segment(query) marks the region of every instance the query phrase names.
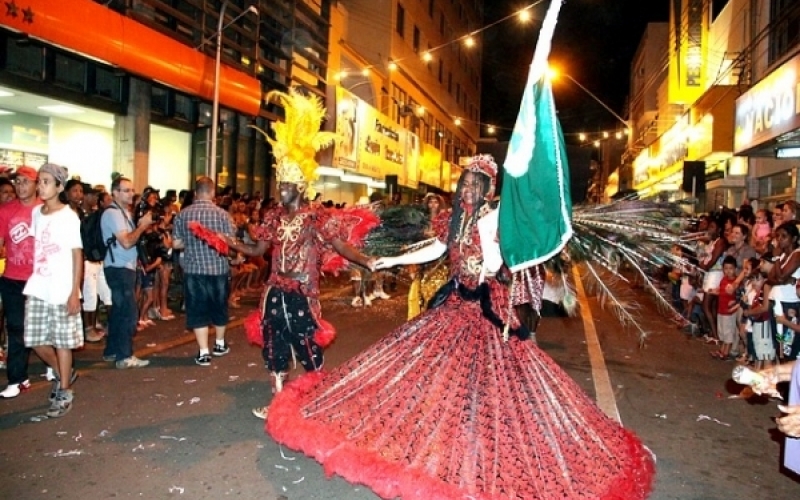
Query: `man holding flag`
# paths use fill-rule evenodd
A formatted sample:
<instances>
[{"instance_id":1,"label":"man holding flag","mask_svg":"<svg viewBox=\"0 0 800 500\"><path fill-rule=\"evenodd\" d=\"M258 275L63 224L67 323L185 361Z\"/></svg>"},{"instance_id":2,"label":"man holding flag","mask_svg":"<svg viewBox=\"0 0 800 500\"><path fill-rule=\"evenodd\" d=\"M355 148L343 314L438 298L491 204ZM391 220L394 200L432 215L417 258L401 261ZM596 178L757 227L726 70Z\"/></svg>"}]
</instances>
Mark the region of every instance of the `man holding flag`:
<instances>
[{"instance_id":1,"label":"man holding flag","mask_svg":"<svg viewBox=\"0 0 800 500\"><path fill-rule=\"evenodd\" d=\"M266 431L279 443L304 452L321 462L329 475L335 473L349 481L366 485L383 498L607 498L644 499L650 490L654 466L651 455L636 437L604 414L580 387L528 338L512 309L509 291L510 271L502 265L504 254L514 270L521 271L559 252L571 235L563 146L556 140L558 127L546 85L537 93L538 80L529 84L530 109L520 114L535 120L518 125L507 188L499 212L493 204L498 167L489 155L471 157L459 180L451 209L432 220L436 237L431 244L397 257L377 259L375 269L428 262L447 252L450 260L449 280L436 295L427 311L405 323L359 355L329 372L311 372L287 385L272 401ZM561 2L556 0L549 8L542 36L548 46ZM529 209L540 210L557 207L560 219L533 217ZM538 226L530 232L511 227L524 225ZM549 102L550 113L537 109ZM537 57L547 59L537 47Z\"/></svg>"}]
</instances>

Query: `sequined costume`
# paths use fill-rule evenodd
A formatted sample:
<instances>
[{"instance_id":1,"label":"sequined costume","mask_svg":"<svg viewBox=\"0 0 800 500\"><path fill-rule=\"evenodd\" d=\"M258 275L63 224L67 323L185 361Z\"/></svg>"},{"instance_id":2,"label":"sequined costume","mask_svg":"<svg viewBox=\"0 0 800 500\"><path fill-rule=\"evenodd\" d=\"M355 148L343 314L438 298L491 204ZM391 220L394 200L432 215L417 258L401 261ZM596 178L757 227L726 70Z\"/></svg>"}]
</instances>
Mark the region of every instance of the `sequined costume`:
<instances>
[{"instance_id":1,"label":"sequined costume","mask_svg":"<svg viewBox=\"0 0 800 500\"><path fill-rule=\"evenodd\" d=\"M651 456L636 437L604 414L573 380L533 343L513 335L504 339L502 321L511 318L511 332L519 325L509 304L509 286L490 275L480 284L483 257L477 223L448 225L447 212L433 222L439 242L448 242L450 292L440 304L394 330L365 351L330 372L312 372L287 385L272 401L266 431L278 442L305 453L322 463L327 474L338 474L350 482L365 484L383 498L424 499L639 499L647 496L654 471ZM458 236L448 241L450 227L460 228Z\"/></svg>"},{"instance_id":2,"label":"sequined costume","mask_svg":"<svg viewBox=\"0 0 800 500\"><path fill-rule=\"evenodd\" d=\"M350 238L358 239L355 227L362 226L357 230L362 234L376 224L378 220L367 211L352 210L335 212L320 208L305 206L292 213L283 207L276 208L267 213L257 232L257 239L270 242L272 248L271 267L262 304L260 333L264 336L262 354L268 369L275 374L288 371L293 350L303 367L309 371L319 369L323 362L322 348L332 340L333 330L330 324L322 320L319 299L319 282L321 269L343 268L344 262L332 247L332 240L339 239L346 241ZM261 344L261 339L250 339L255 343ZM373 218L365 223L365 216Z\"/></svg>"}]
</instances>

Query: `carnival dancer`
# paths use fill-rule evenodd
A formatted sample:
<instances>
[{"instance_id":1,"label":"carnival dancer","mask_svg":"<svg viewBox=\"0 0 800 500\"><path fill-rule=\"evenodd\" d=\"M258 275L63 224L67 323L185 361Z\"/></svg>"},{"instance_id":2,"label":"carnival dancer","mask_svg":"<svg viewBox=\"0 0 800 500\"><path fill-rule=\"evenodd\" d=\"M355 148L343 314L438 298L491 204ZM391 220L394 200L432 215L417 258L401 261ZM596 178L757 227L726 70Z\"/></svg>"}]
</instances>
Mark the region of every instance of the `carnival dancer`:
<instances>
[{"instance_id":1,"label":"carnival dancer","mask_svg":"<svg viewBox=\"0 0 800 500\"><path fill-rule=\"evenodd\" d=\"M257 234L258 242L250 245L226 238L230 247L249 256L263 255L268 247L272 247L271 269L261 307L261 321L255 339L250 328L247 333L251 341L263 343L263 358L273 380L273 392L280 392L294 355L306 371L317 371L323 366L323 347L332 340L332 326L322 320L319 299L319 280L322 267L331 267L336 254L371 269L375 260L362 254L351 244L377 224L378 219L369 209L334 211L310 206L307 196L313 197L309 185L314 179L317 164L313 157L317 149L336 137L328 132L317 132L325 112L317 98L304 96L292 88L289 93L273 92L267 98L279 98L286 112L286 122L273 124L277 139L268 138L277 161L277 178L281 205L267 212ZM253 409L254 416L266 418L267 406Z\"/></svg>"},{"instance_id":2,"label":"carnival dancer","mask_svg":"<svg viewBox=\"0 0 800 500\"><path fill-rule=\"evenodd\" d=\"M395 330L367 350L324 376L319 372L306 375L286 387L272 402L266 431L281 443L304 452L321 462L327 472L367 485L383 498L626 498L645 498L653 474L651 456L635 436L605 415L572 379L526 337L513 312L496 239L482 234L496 235L496 212L487 201L492 199L497 168L490 156L473 157L459 180L451 212L444 212L432 222L438 239L426 247L398 257L378 259L376 269L429 262L448 252L450 263L450 281L434 300L439 304ZM506 321L511 337L505 339Z\"/></svg>"},{"instance_id":3,"label":"carnival dancer","mask_svg":"<svg viewBox=\"0 0 800 500\"><path fill-rule=\"evenodd\" d=\"M412 279L408 295L408 319L412 319L426 309L428 302L439 288L447 281L448 275L446 256L432 263L415 266L408 266ZM435 219L439 213L446 209L442 196L435 193L427 193L423 200L423 206L431 220ZM430 236L434 236L432 228L428 228Z\"/></svg>"}]
</instances>

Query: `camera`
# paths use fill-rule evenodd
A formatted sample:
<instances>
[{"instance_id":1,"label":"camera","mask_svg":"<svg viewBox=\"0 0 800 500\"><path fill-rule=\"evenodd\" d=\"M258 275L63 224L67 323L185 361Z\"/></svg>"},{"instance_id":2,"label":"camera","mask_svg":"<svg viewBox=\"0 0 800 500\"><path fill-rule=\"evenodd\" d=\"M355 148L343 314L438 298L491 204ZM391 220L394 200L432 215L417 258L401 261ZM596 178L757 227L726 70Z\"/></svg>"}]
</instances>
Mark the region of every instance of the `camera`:
<instances>
[{"instance_id":1,"label":"camera","mask_svg":"<svg viewBox=\"0 0 800 500\"><path fill-rule=\"evenodd\" d=\"M134 218L136 222L147 213L151 213L152 223L159 223L163 219L165 212L164 207L159 197L159 192L156 190L148 187L144 191L139 202L136 207L134 214ZM154 202L149 201L154 198Z\"/></svg>"}]
</instances>

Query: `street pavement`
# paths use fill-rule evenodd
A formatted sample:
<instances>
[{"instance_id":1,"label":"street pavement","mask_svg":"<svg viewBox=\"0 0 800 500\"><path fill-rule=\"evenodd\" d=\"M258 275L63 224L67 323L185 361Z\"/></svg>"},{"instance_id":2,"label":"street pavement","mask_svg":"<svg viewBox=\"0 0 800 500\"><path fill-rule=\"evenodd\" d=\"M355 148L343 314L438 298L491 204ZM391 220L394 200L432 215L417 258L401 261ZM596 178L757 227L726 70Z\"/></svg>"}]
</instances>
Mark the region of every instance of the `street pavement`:
<instances>
[{"instance_id":1,"label":"street pavement","mask_svg":"<svg viewBox=\"0 0 800 500\"><path fill-rule=\"evenodd\" d=\"M76 398L73 410L61 419L43 419L50 385L40 376L44 367L32 357L33 390L0 405L0 498L172 498L213 499L226 497L298 500L377 499L367 488L350 484L337 477L327 478L317 462L275 444L263 431L263 422L252 416L249 409L269 402L269 381L257 348L247 345L240 323L257 302L256 296L243 299L241 309L231 309L232 320L228 336L232 349L228 356L213 359L210 367L195 366L196 346L192 335L183 329L182 316L139 333L134 341L137 354L152 360L148 368L121 371L102 361L102 346L90 345L75 355L80 377L75 385ZM798 498L800 482L780 469L781 438L771 418L778 414L775 401L730 399L742 389L729 379L733 363L712 360L704 343L688 339L662 316L641 293L630 292L641 301L640 324L651 334L640 349L636 331L624 327L591 299L590 311L583 313L597 333L621 422L638 434L658 458L653 499L713 499ZM326 352L326 365L333 367L356 354L405 320L406 307L404 283L389 301L378 301L368 310L349 307L349 282L344 278L328 278L323 285L323 313L338 329L338 339ZM597 369L592 370L582 318L543 318L537 337L540 346L592 396L596 395Z\"/></svg>"}]
</instances>

